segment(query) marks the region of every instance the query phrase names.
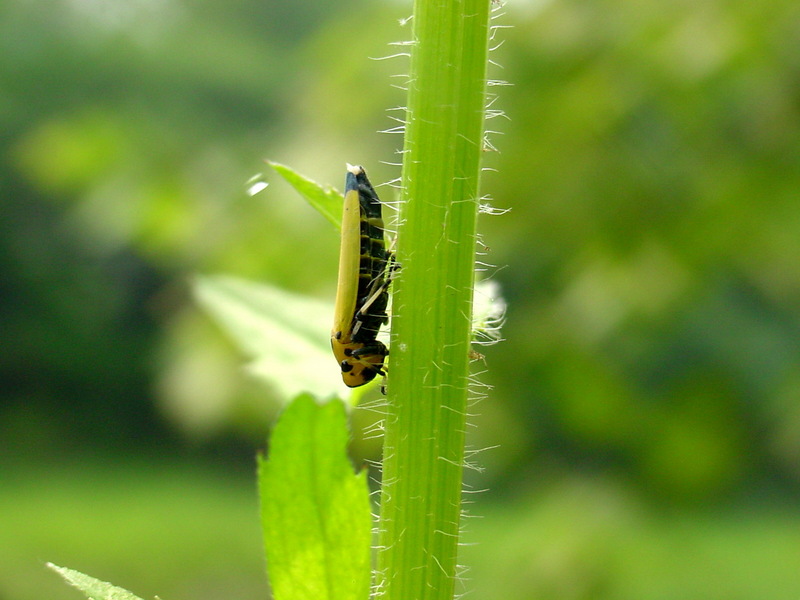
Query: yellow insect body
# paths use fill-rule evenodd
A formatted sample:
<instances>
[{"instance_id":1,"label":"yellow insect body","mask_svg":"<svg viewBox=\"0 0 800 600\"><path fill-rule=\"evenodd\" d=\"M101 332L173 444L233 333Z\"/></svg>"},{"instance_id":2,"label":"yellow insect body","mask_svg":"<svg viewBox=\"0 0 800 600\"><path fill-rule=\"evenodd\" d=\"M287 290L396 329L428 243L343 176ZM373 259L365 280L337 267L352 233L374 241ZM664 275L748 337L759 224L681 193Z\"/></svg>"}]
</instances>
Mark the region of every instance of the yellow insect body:
<instances>
[{"instance_id":1,"label":"yellow insect body","mask_svg":"<svg viewBox=\"0 0 800 600\"><path fill-rule=\"evenodd\" d=\"M360 237L361 219L358 189L350 189L345 192L343 211L337 292L334 314L333 332L346 333L348 338L356 308L360 259Z\"/></svg>"},{"instance_id":2,"label":"yellow insect body","mask_svg":"<svg viewBox=\"0 0 800 600\"><path fill-rule=\"evenodd\" d=\"M350 387L360 386L385 373L383 369L388 350L376 337L379 327L387 322L388 282L385 271L389 255L385 248L381 204L362 167L348 165L344 202L337 292L331 341L333 353L340 366L344 383Z\"/></svg>"}]
</instances>

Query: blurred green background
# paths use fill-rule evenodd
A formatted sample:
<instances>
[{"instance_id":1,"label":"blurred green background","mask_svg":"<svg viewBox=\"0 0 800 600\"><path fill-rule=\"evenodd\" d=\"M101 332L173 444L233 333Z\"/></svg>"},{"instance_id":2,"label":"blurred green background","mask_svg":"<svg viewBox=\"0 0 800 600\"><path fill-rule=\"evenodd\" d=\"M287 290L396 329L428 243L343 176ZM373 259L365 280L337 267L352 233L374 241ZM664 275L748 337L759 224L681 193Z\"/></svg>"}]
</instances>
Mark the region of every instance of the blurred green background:
<instances>
[{"instance_id":1,"label":"blurred green background","mask_svg":"<svg viewBox=\"0 0 800 600\"><path fill-rule=\"evenodd\" d=\"M504 343L487 349L484 382L495 387L473 410L471 447L481 471L467 474L469 510L464 539L465 587L484 600L797 599L800 595L800 4L793 0L672 2L607 0L519 1L501 8L491 75L514 85L490 88L506 116L488 122L497 151L487 153L483 190L508 214L480 218L490 276L501 285L509 305ZM267 597L257 513L253 459L280 404L274 393L241 373L242 356L192 300L188 284L194 273L229 273L333 302L339 234L277 177L256 197L245 194L247 180L273 159L341 189L345 162L365 164L374 183L396 179L400 135L382 135L403 100L404 59L374 60L402 50L389 44L409 39L410 3L114 1L5 0L0 12L0 600L78 597L43 567L49 560L115 583L146 597L203 600ZM378 441L355 440L356 461L377 458Z\"/></svg>"}]
</instances>

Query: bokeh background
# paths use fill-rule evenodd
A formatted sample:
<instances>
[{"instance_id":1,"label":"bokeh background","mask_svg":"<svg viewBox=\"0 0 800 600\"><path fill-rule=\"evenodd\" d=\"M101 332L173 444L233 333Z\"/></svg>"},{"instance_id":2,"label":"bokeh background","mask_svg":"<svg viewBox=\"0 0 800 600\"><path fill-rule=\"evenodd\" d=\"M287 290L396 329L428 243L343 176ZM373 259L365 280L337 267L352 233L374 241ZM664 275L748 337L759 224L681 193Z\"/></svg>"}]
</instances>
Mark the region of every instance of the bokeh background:
<instances>
[{"instance_id":1,"label":"bokeh background","mask_svg":"<svg viewBox=\"0 0 800 600\"><path fill-rule=\"evenodd\" d=\"M483 190L508 214L480 218L489 276L501 285L509 307L504 342L485 351L490 396L474 407L470 445L483 472L468 472L470 511L462 561L472 568L463 587L485 600L797 599L800 593L800 4L792 0L736 1L513 0L499 10L491 76L513 84L491 88L506 116L489 121L496 152L487 152ZM267 190L249 197L247 180L265 171L264 158L286 163L314 179L341 187L344 162L365 164L374 183L396 179L400 136L377 132L393 127L407 64L391 43L410 39L408 2L6 0L0 12L0 600L78 597L43 566L49 560L125 586L141 596L175 600L268 597L257 516L254 458L281 403L271 390L241 373L242 355L192 299L189 282L196 273L227 273L328 300L334 295L338 233L271 173ZM378 443L355 440L356 460L376 458Z\"/></svg>"}]
</instances>

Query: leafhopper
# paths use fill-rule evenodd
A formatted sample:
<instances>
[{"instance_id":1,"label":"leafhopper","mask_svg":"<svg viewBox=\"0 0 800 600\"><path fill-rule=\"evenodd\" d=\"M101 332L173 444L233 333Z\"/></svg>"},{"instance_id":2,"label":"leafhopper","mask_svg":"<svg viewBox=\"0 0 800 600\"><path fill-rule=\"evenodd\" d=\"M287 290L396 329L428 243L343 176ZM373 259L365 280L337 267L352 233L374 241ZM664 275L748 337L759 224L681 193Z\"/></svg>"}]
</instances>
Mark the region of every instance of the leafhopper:
<instances>
[{"instance_id":1,"label":"leafhopper","mask_svg":"<svg viewBox=\"0 0 800 600\"><path fill-rule=\"evenodd\" d=\"M363 168L348 164L344 199L337 292L331 340L333 353L340 366L343 382L350 387L358 387L371 381L378 375L385 376L384 363L388 350L382 342L376 339L380 327L389 320L386 311L390 279L386 265L393 262L393 256L386 250L382 212L382 205Z\"/></svg>"}]
</instances>

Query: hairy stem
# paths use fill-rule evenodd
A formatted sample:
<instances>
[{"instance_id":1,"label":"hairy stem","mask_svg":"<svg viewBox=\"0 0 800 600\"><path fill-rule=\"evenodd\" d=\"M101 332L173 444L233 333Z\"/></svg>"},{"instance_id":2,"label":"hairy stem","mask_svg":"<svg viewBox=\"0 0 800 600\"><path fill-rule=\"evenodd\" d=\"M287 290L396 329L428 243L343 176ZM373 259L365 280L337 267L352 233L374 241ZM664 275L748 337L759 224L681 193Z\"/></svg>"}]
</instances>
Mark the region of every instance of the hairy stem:
<instances>
[{"instance_id":1,"label":"hairy stem","mask_svg":"<svg viewBox=\"0 0 800 600\"><path fill-rule=\"evenodd\" d=\"M414 0L413 37L403 169L403 195L398 232L397 258L401 268L394 285L390 376L385 438L377 586L385 598L392 600L448 600L453 597L457 568L457 548L460 524L462 472L468 386L475 241L483 131L490 0Z\"/></svg>"}]
</instances>

